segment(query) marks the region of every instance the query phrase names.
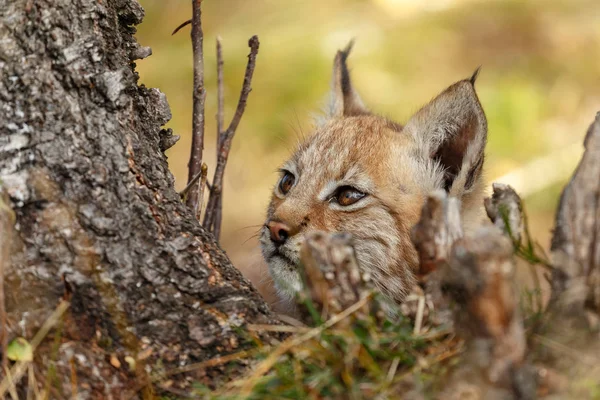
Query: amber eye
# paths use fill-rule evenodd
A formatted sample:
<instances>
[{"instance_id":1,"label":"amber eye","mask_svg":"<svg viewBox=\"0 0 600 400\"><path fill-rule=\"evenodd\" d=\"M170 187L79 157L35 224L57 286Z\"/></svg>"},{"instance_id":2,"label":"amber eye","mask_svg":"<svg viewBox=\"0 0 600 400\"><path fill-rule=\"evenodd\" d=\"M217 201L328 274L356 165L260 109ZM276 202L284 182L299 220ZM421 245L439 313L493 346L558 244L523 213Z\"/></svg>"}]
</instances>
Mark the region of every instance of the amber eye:
<instances>
[{"instance_id":1,"label":"amber eye","mask_svg":"<svg viewBox=\"0 0 600 400\"><path fill-rule=\"evenodd\" d=\"M279 189L283 195L287 194L294 184L295 182L295 178L293 174L288 171L284 171L284 174L279 184Z\"/></svg>"},{"instance_id":2,"label":"amber eye","mask_svg":"<svg viewBox=\"0 0 600 400\"><path fill-rule=\"evenodd\" d=\"M355 203L361 199L366 196L366 194L350 186L344 186L337 189L335 196L335 200L339 205L344 206L349 206Z\"/></svg>"}]
</instances>

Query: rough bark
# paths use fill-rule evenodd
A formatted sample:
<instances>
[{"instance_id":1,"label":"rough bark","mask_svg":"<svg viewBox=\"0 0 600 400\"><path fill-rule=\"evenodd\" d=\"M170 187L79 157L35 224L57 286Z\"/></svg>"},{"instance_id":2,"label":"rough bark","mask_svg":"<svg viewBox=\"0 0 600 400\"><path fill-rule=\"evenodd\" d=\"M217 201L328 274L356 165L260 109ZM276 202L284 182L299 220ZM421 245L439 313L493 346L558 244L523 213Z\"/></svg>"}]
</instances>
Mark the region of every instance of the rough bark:
<instances>
[{"instance_id":1,"label":"rough bark","mask_svg":"<svg viewBox=\"0 0 600 400\"><path fill-rule=\"evenodd\" d=\"M161 373L249 346L241 326L247 323L273 323L272 316L257 292L232 265L210 235L202 229L176 193L163 150L174 142L170 131L160 128L171 116L165 96L157 90L138 86L134 60L150 55L150 49L139 46L134 39L135 25L140 23L144 12L135 0L16 0L0 2L0 177L17 217L11 233L11 258L4 275L9 339L19 336L31 338L64 297L72 303L58 329L52 331L35 353L35 368L39 378L46 378L56 397L107 398L150 396L150 381L161 387ZM201 381L210 371L193 369L170 377L170 390L186 387L193 381ZM57 373L47 375L51 364ZM132 371L127 365L137 359Z\"/></svg>"},{"instance_id":2,"label":"rough bark","mask_svg":"<svg viewBox=\"0 0 600 400\"><path fill-rule=\"evenodd\" d=\"M522 222L523 222L522 203L520 198L511 186L503 184L493 183L493 193L492 197L486 198L484 203L487 215L493 223L510 237L516 243L520 242L523 227Z\"/></svg>"},{"instance_id":3,"label":"rough bark","mask_svg":"<svg viewBox=\"0 0 600 400\"><path fill-rule=\"evenodd\" d=\"M551 245L552 262L555 268L552 279L552 303L560 303L556 306L568 312L573 311L579 315L586 309L600 318L600 111L587 133L584 143L585 153L571 180L562 193L556 218L556 225Z\"/></svg>"},{"instance_id":4,"label":"rough bark","mask_svg":"<svg viewBox=\"0 0 600 400\"><path fill-rule=\"evenodd\" d=\"M586 378L596 382L600 372L598 365L600 350L600 262L600 112L588 130L584 143L585 152L570 181L565 187L561 196L556 217L556 224L551 244L551 297L540 334L535 338L539 345L540 358L563 374L571 390L578 390L574 382L582 381Z\"/></svg>"},{"instance_id":5,"label":"rough bark","mask_svg":"<svg viewBox=\"0 0 600 400\"><path fill-rule=\"evenodd\" d=\"M522 319L518 306L518 296L512 283L514 269L512 243L494 226L483 226L465 236L461 235L459 208L455 199L447 198L445 192L436 192L429 196L424 206L420 220L413 230L413 241L420 254L422 267L425 260L429 260L423 279L427 277L426 292L433 293L439 307L450 307L454 312L454 325L457 333L465 339L467 351L459 367L452 375L442 397L459 398L475 388L483 398L531 398L536 389L533 371L525 362L526 344Z\"/></svg>"},{"instance_id":6,"label":"rough bark","mask_svg":"<svg viewBox=\"0 0 600 400\"><path fill-rule=\"evenodd\" d=\"M320 319L324 321L354 305L360 300L372 294L374 290L373 284L368 275L361 273L355 256L351 235L344 233L329 234L322 232L315 232L308 236L301 250L301 257L303 265L303 272L305 276L306 291L302 292L301 296L305 295L310 298L299 298L299 313L303 321L308 321L312 319L309 310L304 306L306 301L310 301L315 308L320 312ZM317 321L310 321L314 324Z\"/></svg>"}]
</instances>

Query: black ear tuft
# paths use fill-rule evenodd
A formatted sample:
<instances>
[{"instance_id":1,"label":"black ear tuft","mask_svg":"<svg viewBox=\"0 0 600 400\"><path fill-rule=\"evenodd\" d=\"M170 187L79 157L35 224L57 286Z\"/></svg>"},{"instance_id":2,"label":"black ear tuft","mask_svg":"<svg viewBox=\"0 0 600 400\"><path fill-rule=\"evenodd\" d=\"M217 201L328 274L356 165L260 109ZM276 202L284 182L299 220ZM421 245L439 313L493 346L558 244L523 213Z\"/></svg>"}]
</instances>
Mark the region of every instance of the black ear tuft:
<instances>
[{"instance_id":1,"label":"black ear tuft","mask_svg":"<svg viewBox=\"0 0 600 400\"><path fill-rule=\"evenodd\" d=\"M343 50L338 50L338 53L343 55L343 60L345 63L347 59L354 46L355 42L355 38L352 38Z\"/></svg>"},{"instance_id":2,"label":"black ear tuft","mask_svg":"<svg viewBox=\"0 0 600 400\"><path fill-rule=\"evenodd\" d=\"M347 60L354 45L355 40L353 37L349 42L343 50L339 50L336 56L335 64L339 66L339 77L338 77L341 90L344 100L348 96L352 96L353 89L350 76L349 70L347 64Z\"/></svg>"},{"instance_id":3,"label":"black ear tuft","mask_svg":"<svg viewBox=\"0 0 600 400\"><path fill-rule=\"evenodd\" d=\"M480 65L475 71L469 80L474 87L476 80L478 77L482 67Z\"/></svg>"},{"instance_id":4,"label":"black ear tuft","mask_svg":"<svg viewBox=\"0 0 600 400\"><path fill-rule=\"evenodd\" d=\"M368 114L369 112L363 104L361 99L354 89L352 83L347 63L348 56L349 56L354 44L353 38L344 49L337 52L334 62L331 97L329 112L330 117L352 116L357 115Z\"/></svg>"}]
</instances>

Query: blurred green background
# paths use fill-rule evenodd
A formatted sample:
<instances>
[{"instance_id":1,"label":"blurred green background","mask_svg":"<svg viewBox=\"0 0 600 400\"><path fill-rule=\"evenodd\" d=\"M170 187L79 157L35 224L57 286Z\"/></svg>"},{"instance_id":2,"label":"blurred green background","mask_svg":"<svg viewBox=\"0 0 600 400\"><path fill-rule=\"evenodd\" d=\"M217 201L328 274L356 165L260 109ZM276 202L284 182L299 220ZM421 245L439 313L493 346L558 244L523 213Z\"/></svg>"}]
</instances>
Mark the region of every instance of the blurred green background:
<instances>
[{"instance_id":1,"label":"blurred green background","mask_svg":"<svg viewBox=\"0 0 600 400\"><path fill-rule=\"evenodd\" d=\"M334 53L352 38L357 38L350 62L355 85L370 108L402 123L422 105L453 82L470 76L477 66L483 67L476 86L489 122L489 143L487 149L487 180L509 182L524 196L532 230L541 244L547 247L559 192L582 154L582 139L600 104L600 0L475 1L469 0L203 0L204 43L207 96L205 154L211 180L215 158L216 71L215 37L222 37L225 63L226 124L230 119L238 99L248 51L247 39L254 34L259 35L261 45L248 106L236 135L226 171L222 243L234 263L271 299L269 280L254 236L263 221L272 186L277 178L276 169L292 151L299 138L310 133L313 119L324 105ZM142 83L166 93L174 116L167 126L183 138L166 153L179 190L185 186L191 137L192 81L192 54L188 27L171 37L172 30L191 16L191 0L139 0L147 14L136 35L142 45L153 47L153 56L136 62Z\"/></svg>"}]
</instances>

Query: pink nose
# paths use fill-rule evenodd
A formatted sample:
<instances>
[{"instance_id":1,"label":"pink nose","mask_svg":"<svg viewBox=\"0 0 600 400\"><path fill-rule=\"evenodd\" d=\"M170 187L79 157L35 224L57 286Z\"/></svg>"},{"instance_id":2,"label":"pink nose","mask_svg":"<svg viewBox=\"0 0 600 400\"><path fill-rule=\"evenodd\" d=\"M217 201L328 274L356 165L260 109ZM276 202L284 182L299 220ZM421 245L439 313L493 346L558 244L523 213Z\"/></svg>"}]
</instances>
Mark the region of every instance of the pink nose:
<instances>
[{"instance_id":1,"label":"pink nose","mask_svg":"<svg viewBox=\"0 0 600 400\"><path fill-rule=\"evenodd\" d=\"M270 233L270 237L273 242L277 245L283 245L286 241L290 234L290 229L285 223L274 221L268 222L268 226Z\"/></svg>"}]
</instances>

